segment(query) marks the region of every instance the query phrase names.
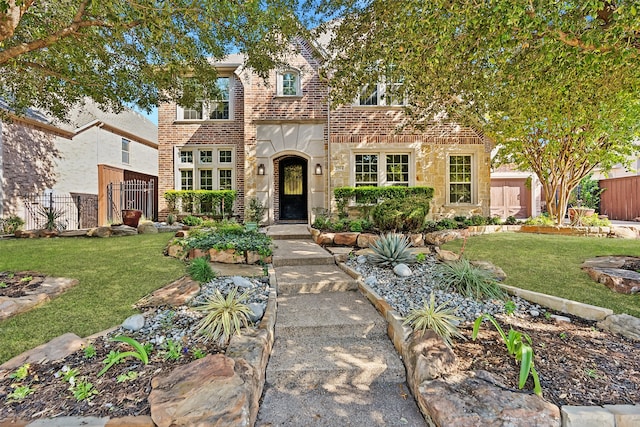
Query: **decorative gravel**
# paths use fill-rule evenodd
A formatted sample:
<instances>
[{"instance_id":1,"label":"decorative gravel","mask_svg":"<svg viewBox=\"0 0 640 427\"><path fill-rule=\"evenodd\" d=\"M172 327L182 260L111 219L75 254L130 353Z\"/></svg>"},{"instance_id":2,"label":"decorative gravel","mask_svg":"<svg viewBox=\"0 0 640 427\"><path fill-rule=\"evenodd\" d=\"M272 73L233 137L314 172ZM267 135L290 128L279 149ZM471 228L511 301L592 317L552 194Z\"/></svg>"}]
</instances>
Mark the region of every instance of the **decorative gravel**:
<instances>
[{"instance_id":1,"label":"decorative gravel","mask_svg":"<svg viewBox=\"0 0 640 427\"><path fill-rule=\"evenodd\" d=\"M267 282L260 279L236 276L218 278L202 285L200 293L190 301L188 305L171 308L161 307L145 313L145 325L137 332L125 331L120 327L113 335L124 333L143 342L150 342L157 346L162 346L168 340L184 342L188 341L201 343L204 338L196 334L198 322L204 317L206 313L193 310L192 307L201 305L218 290L225 296L234 288L238 287L238 293L249 292L249 298L244 302L256 313L255 325L259 324L267 304L270 288Z\"/></svg>"},{"instance_id":2,"label":"decorative gravel","mask_svg":"<svg viewBox=\"0 0 640 427\"><path fill-rule=\"evenodd\" d=\"M405 316L414 308L421 308L425 301L429 300L431 292L435 295L436 305L447 303L449 307L454 309L455 315L470 323L486 312L493 315L505 312L504 301L496 299L477 300L465 297L442 286L435 268L437 262L434 256L427 256L426 261L408 265L413 274L407 277L398 277L390 267L378 267L370 263L364 255L353 259L349 259L346 264L361 274L365 283L384 299L401 315ZM538 305L534 304L515 296L508 296L516 305L515 316L532 316L536 317L546 311Z\"/></svg>"}]
</instances>

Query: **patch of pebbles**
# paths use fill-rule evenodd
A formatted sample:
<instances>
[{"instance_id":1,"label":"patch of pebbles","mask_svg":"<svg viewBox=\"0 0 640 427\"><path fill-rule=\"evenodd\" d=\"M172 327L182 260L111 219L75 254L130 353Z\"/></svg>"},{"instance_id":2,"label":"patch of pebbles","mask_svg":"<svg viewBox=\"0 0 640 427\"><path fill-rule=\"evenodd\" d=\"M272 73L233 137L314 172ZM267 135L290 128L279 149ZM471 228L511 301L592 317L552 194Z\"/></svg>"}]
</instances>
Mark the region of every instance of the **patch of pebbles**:
<instances>
[{"instance_id":1,"label":"patch of pebbles","mask_svg":"<svg viewBox=\"0 0 640 427\"><path fill-rule=\"evenodd\" d=\"M189 302L189 304L176 307L160 307L144 312L144 325L136 331L126 330L120 327L110 335L114 336L123 334L131 337L141 342L149 342L156 346L162 347L166 345L167 340L177 341L187 345L191 345L204 342L203 337L196 334L198 327L198 322L207 314L192 308L204 304L218 289L225 298L232 289L238 288L238 295L246 292L250 295L245 302L252 311L251 321L256 325L258 325L266 307L270 289L268 283L262 279L234 276L217 278L201 286L200 293Z\"/></svg>"},{"instance_id":2,"label":"patch of pebbles","mask_svg":"<svg viewBox=\"0 0 640 427\"><path fill-rule=\"evenodd\" d=\"M421 308L425 301L429 300L431 292L435 295L436 305L447 303L449 307L454 309L455 315L467 322L472 323L476 318L485 313L493 315L505 313L505 301L494 299L488 299L480 301L471 298L467 298L455 292L443 288L435 267L437 262L434 256L428 256L424 262L409 265L412 275L405 277L400 277L394 273L393 269L377 267L366 260L366 256L348 260L346 264L361 274L365 283L383 298L401 315L406 317L412 308ZM515 296L510 296L509 299L515 304L516 308L513 314L519 316L532 316L536 317L545 312L544 308Z\"/></svg>"}]
</instances>

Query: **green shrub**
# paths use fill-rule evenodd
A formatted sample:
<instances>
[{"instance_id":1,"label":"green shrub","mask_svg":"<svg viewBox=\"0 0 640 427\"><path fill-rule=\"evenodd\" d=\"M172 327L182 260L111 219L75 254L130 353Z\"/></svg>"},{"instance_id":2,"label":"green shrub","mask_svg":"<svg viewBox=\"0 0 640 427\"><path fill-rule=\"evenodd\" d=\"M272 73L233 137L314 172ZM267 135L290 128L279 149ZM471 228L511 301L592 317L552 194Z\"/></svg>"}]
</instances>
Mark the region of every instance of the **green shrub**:
<instances>
[{"instance_id":1,"label":"green shrub","mask_svg":"<svg viewBox=\"0 0 640 427\"><path fill-rule=\"evenodd\" d=\"M182 221L183 225L192 226L198 226L202 225L203 221L203 219L202 218L191 215L184 217Z\"/></svg>"},{"instance_id":2,"label":"green shrub","mask_svg":"<svg viewBox=\"0 0 640 427\"><path fill-rule=\"evenodd\" d=\"M240 335L240 329L242 325L247 326L249 322L249 316L251 311L244 302L248 299L249 294L246 292L238 296L238 289L234 287L225 298L216 288L215 294L212 296L202 305L193 308L196 310L206 312L205 316L198 325L198 334L203 335L206 340L216 340L220 346L225 346L229 341L231 336L234 334Z\"/></svg>"},{"instance_id":3,"label":"green shrub","mask_svg":"<svg viewBox=\"0 0 640 427\"><path fill-rule=\"evenodd\" d=\"M202 230L197 233L191 233L185 240L185 246L187 250L192 249L198 249L207 250L212 248L219 250L234 249L238 252L256 252L264 256L268 256L272 254L271 243L271 238L255 230L246 231L239 225L236 226L230 225L227 227L221 227L217 229L207 230Z\"/></svg>"},{"instance_id":4,"label":"green shrub","mask_svg":"<svg viewBox=\"0 0 640 427\"><path fill-rule=\"evenodd\" d=\"M489 216L491 217L487 217L487 224L492 225L498 225L502 224L502 221L500 217L498 216Z\"/></svg>"},{"instance_id":5,"label":"green shrub","mask_svg":"<svg viewBox=\"0 0 640 427\"><path fill-rule=\"evenodd\" d=\"M525 224L530 225L552 226L556 225L555 221L546 213L545 213L533 218L528 218L525 222Z\"/></svg>"},{"instance_id":6,"label":"green shrub","mask_svg":"<svg viewBox=\"0 0 640 427\"><path fill-rule=\"evenodd\" d=\"M411 263L415 261L415 257L410 251L411 242L408 237L398 234L393 234L389 233L379 238L370 248L374 253L368 256L371 263L381 266L394 266L401 263Z\"/></svg>"},{"instance_id":7,"label":"green shrub","mask_svg":"<svg viewBox=\"0 0 640 427\"><path fill-rule=\"evenodd\" d=\"M593 215L589 216L582 216L580 217L580 221L581 225L589 227L606 227L611 225L611 222L607 219L601 219L596 215Z\"/></svg>"},{"instance_id":8,"label":"green shrub","mask_svg":"<svg viewBox=\"0 0 640 427\"><path fill-rule=\"evenodd\" d=\"M358 220L353 220L355 221L351 221L349 225L349 230L352 232L362 232L363 230L362 221Z\"/></svg>"},{"instance_id":9,"label":"green shrub","mask_svg":"<svg viewBox=\"0 0 640 427\"><path fill-rule=\"evenodd\" d=\"M504 224L509 225L514 225L518 224L519 221L513 216L508 216L504 222Z\"/></svg>"},{"instance_id":10,"label":"green shrub","mask_svg":"<svg viewBox=\"0 0 640 427\"><path fill-rule=\"evenodd\" d=\"M166 219L167 224L171 225L175 223L176 222L176 218L174 214L171 213L167 215L167 221Z\"/></svg>"},{"instance_id":11,"label":"green shrub","mask_svg":"<svg viewBox=\"0 0 640 427\"><path fill-rule=\"evenodd\" d=\"M453 219L447 218L443 218L436 223L437 230L456 229L461 228L461 224L456 221Z\"/></svg>"},{"instance_id":12,"label":"green shrub","mask_svg":"<svg viewBox=\"0 0 640 427\"><path fill-rule=\"evenodd\" d=\"M216 274L211 267L209 260L205 257L200 257L192 260L187 270L190 277L194 280L200 283L206 283L216 278Z\"/></svg>"},{"instance_id":13,"label":"green shrub","mask_svg":"<svg viewBox=\"0 0 640 427\"><path fill-rule=\"evenodd\" d=\"M0 231L3 234L12 234L19 230L24 226L25 222L19 217L15 215L12 215L6 218L0 218Z\"/></svg>"},{"instance_id":14,"label":"green shrub","mask_svg":"<svg viewBox=\"0 0 640 427\"><path fill-rule=\"evenodd\" d=\"M414 196L418 196L429 200L433 198L434 190L432 187L423 187L419 186L413 187L405 187L395 186L383 187L363 186L361 187L339 187L334 189L334 195L338 211L339 218L346 218L348 214L346 209L350 202L354 201L356 205L362 208L364 219L369 219L370 210L375 204L392 199L401 199Z\"/></svg>"},{"instance_id":15,"label":"green shrub","mask_svg":"<svg viewBox=\"0 0 640 427\"><path fill-rule=\"evenodd\" d=\"M481 299L486 297L493 298L504 298L504 293L489 271L472 265L466 258L462 258L457 261L437 264L436 271L441 278L442 285L446 288L451 288L463 296L477 299Z\"/></svg>"},{"instance_id":16,"label":"green shrub","mask_svg":"<svg viewBox=\"0 0 640 427\"><path fill-rule=\"evenodd\" d=\"M257 223L259 224L263 219L267 209L261 201L255 197L249 198L249 202L245 209L245 214L248 221Z\"/></svg>"},{"instance_id":17,"label":"green shrub","mask_svg":"<svg viewBox=\"0 0 640 427\"><path fill-rule=\"evenodd\" d=\"M431 292L429 302L425 301L423 307L419 309L412 309L406 318L403 324L408 324L415 330L421 330L423 334L427 329L433 330L438 336L440 336L448 347L452 347L452 337L463 337L455 323L463 319L454 315L452 309L446 307L448 303L443 303L436 307L435 304L435 295Z\"/></svg>"},{"instance_id":18,"label":"green shrub","mask_svg":"<svg viewBox=\"0 0 640 427\"><path fill-rule=\"evenodd\" d=\"M179 208L181 212L194 213L201 213L220 214L228 216L232 214L233 204L237 195L236 190L169 190L165 192L164 197L167 202L169 209L174 212Z\"/></svg>"},{"instance_id":19,"label":"green shrub","mask_svg":"<svg viewBox=\"0 0 640 427\"><path fill-rule=\"evenodd\" d=\"M413 196L401 199L390 199L378 204L373 210L373 221L375 226L382 231L404 231L413 232L423 230L426 223L430 205L430 199L422 196Z\"/></svg>"}]
</instances>

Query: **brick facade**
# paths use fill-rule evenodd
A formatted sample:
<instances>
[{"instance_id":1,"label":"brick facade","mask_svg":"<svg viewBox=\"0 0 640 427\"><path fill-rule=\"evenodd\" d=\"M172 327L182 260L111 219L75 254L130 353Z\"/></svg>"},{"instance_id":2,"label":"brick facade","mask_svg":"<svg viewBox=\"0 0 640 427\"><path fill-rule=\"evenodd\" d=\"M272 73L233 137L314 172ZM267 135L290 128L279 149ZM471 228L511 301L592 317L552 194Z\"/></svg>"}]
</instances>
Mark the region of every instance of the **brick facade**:
<instances>
[{"instance_id":1,"label":"brick facade","mask_svg":"<svg viewBox=\"0 0 640 427\"><path fill-rule=\"evenodd\" d=\"M233 144L236 150L236 185L239 195L236 213L242 216L245 197L258 197L269 209L268 222L278 222L280 213L279 165L281 158L297 156L308 165L308 220L312 220L314 208L330 209L333 188L354 185L353 168L353 153L406 153L410 155L411 171L410 185L431 185L436 189L431 213L435 217L475 214L489 215L490 179L490 142L473 129L450 124L429 126L425 131L400 130L405 118L401 107L376 107L344 106L330 109L327 99L328 89L319 74L320 63L317 53L309 43L299 42L293 46L292 52L286 60L292 70L299 72L301 96L277 96L277 71L271 72L267 82L245 70L236 69L232 94L234 115L230 121L181 122L176 120L176 104L162 104L159 109L159 154L160 216L165 218L167 213L162 195L166 190L175 188L174 146ZM471 156L473 164L472 204L447 204L448 157L452 154ZM317 163L323 168L323 175L312 174ZM265 165L265 175L257 175L258 165Z\"/></svg>"}]
</instances>

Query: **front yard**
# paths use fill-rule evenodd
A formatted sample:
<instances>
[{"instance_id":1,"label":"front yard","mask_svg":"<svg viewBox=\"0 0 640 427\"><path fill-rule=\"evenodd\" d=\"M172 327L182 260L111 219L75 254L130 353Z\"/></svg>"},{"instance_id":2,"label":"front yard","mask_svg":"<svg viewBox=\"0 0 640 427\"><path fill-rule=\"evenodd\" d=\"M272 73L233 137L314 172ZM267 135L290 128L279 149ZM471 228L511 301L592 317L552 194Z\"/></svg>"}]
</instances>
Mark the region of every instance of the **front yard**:
<instances>
[{"instance_id":1,"label":"front yard","mask_svg":"<svg viewBox=\"0 0 640 427\"><path fill-rule=\"evenodd\" d=\"M637 240L559 236L518 233L498 233L487 235L475 236L467 239L464 255L471 260L487 260L502 268L508 276L504 284L611 309L618 313L626 313L640 318L640 294L628 295L616 293L603 285L594 282L580 267L585 260L596 256L611 255L623 255L640 257L640 245ZM459 252L464 240L458 240L443 245L443 249Z\"/></svg>"},{"instance_id":2,"label":"front yard","mask_svg":"<svg viewBox=\"0 0 640 427\"><path fill-rule=\"evenodd\" d=\"M177 259L166 257L161 252L172 234L146 234L137 236L101 239L75 238L0 240L0 271L14 271L33 270L50 276L74 278L80 280L78 285L52 301L39 308L7 320L0 323L0 363L64 333L71 332L83 337L106 329L119 324L127 317L137 311L131 306L145 295L171 282L185 273L185 265Z\"/></svg>"}]
</instances>

